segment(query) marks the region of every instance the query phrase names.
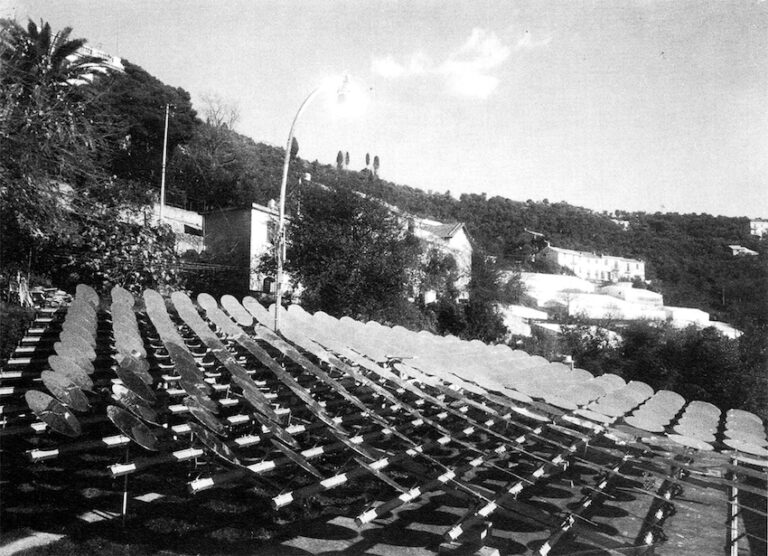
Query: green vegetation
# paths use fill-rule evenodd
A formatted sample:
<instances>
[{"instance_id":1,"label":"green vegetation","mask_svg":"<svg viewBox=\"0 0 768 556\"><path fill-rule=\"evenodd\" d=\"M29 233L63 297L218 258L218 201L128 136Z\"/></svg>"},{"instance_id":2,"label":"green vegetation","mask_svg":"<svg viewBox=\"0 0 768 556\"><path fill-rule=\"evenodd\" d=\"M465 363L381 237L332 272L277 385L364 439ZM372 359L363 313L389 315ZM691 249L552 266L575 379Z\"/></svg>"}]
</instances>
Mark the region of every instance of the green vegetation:
<instances>
[{"instance_id":1,"label":"green vegetation","mask_svg":"<svg viewBox=\"0 0 768 556\"><path fill-rule=\"evenodd\" d=\"M291 223L286 270L303 285L302 303L308 311L321 310L336 317L350 316L359 320L375 320L393 325L398 324L415 330L426 329L442 334L452 334L467 339L480 339L487 342L503 341L507 332L495 303L519 298L521 291L519 280L502 283L498 267L486 256L478 252L473 256L468 302L458 302L456 263L452 256L433 249L425 253L420 242L386 206L343 186L330 189L307 184L296 197L297 208ZM438 300L425 306L422 299L408 301L416 292L435 291ZM269 272L274 256L269 255L262 261L262 270Z\"/></svg>"},{"instance_id":2,"label":"green vegetation","mask_svg":"<svg viewBox=\"0 0 768 556\"><path fill-rule=\"evenodd\" d=\"M748 219L699 214L619 213L615 216L630 222L626 231L607 215L564 203L526 202L475 194L463 194L457 199L447 193L433 193L389 182L368 172L345 170L345 151L337 151L337 164L333 166L298 159L292 164L289 182L289 205L295 206L298 176L309 172L313 181L332 187L344 187L359 191L413 214L450 222L464 222L477 247L498 260L500 265L538 272L563 271L533 257L546 243L528 234L525 229L542 233L554 246L636 258L646 261L646 274L654 289L662 292L668 305L699 307L716 318L743 328L751 322L765 323L768 315L762 308L768 306L768 264L764 240L748 235ZM222 130L231 145L226 165L219 164L216 177L190 179L196 174L180 170L181 165L193 166L186 155L177 149L171 162L173 188L184 192L187 199L211 207L253 202L264 204L278 196L282 149L254 142L229 128ZM739 244L759 252L759 257L733 257L725 247L729 244ZM206 164L195 159L194 166L205 168ZM200 132L209 128L203 123Z\"/></svg>"},{"instance_id":3,"label":"green vegetation","mask_svg":"<svg viewBox=\"0 0 768 556\"><path fill-rule=\"evenodd\" d=\"M768 350L768 330L765 326L751 327L737 340L726 338L713 327L701 329L692 326L684 329L678 329L666 324L638 321L618 329L610 323L599 326L576 320L562 326L562 336L556 339L549 335L536 334L531 338L520 339L520 347L531 353L554 359L570 353L578 367L583 368L596 375L614 373L628 380L644 381L656 389L668 389L679 393L689 400L696 399L710 402L724 410L734 407L749 410L768 420L768 378L765 373ZM621 339L614 337L609 329L615 330Z\"/></svg>"},{"instance_id":4,"label":"green vegetation","mask_svg":"<svg viewBox=\"0 0 768 556\"><path fill-rule=\"evenodd\" d=\"M716 217L704 214L618 213L618 217L630 221L626 231L605 215L563 203L518 202L499 197L488 198L484 195L465 194L456 199L448 194L429 193L380 181L366 182L361 180L357 185L361 190L414 213L448 221L463 221L477 244L504 264L534 271L551 271L530 259L542 243L524 231L531 230L544 234L552 244L560 247L642 259L646 262L646 273L654 288L662 292L667 305L696 307L711 313L715 319L726 321L740 327L768 322L768 256L765 241L749 235L749 227L747 218ZM725 247L729 244L739 244L759 252L758 257L733 257Z\"/></svg>"},{"instance_id":5,"label":"green vegetation","mask_svg":"<svg viewBox=\"0 0 768 556\"><path fill-rule=\"evenodd\" d=\"M305 283L308 308L375 319L496 342L505 332L493 303L520 300L520 283L500 284L498 268L558 272L534 259L545 240L526 231L536 231L557 246L644 259L652 288L663 292L666 304L698 307L746 331L739 341L726 340L712 332L629 327L620 347L609 347L601 337L566 335L565 346L546 340L528 345L533 350L575 354L578 362L596 373L611 371L707 399L751 407L765 401L765 379L758 374L766 367L768 312L768 267L766 241L748 235L748 219L697 214L619 213L615 216L629 223L626 230L607 215L562 203L519 201L477 194L431 193L381 180L379 157L373 157L373 170L350 171L349 152L339 149L334 166L299 159L297 141L289 181L289 210L294 216L290 269ZM170 230L143 226L141 217L127 223L122 215L140 212L156 197L160 179L166 105L170 105L168 179L169 198L197 208L220 208L257 202L263 204L278 197L283 150L256 142L235 132L238 110L215 98L206 99L201 122L186 91L166 85L136 65L124 60L125 72L100 74L88 66L97 60L68 58L86 41L70 38L71 28L54 33L49 25L0 20L0 273L6 277L20 268L68 288L80 280L105 290L116 284L135 289L180 284ZM350 192L358 191L416 215L466 224L476 250L468 303L455 302L455 262L420 251L415 241L397 226L381 205ZM405 301L415 274L439 294L436 302L426 307ZM306 172L332 191L298 190L299 177ZM761 253L755 257L732 257L726 245L739 244Z\"/></svg>"},{"instance_id":6,"label":"green vegetation","mask_svg":"<svg viewBox=\"0 0 768 556\"><path fill-rule=\"evenodd\" d=\"M363 198L348 189L323 190L319 188L308 188L301 192L301 210L296 213L292 221L286 269L305 287L302 297L303 303L309 311L322 310L334 316L351 316L357 319L399 323L410 318L406 311L409 282L408 270L416 265L420 249L418 240L400 225L396 217L380 203Z\"/></svg>"},{"instance_id":7,"label":"green vegetation","mask_svg":"<svg viewBox=\"0 0 768 556\"><path fill-rule=\"evenodd\" d=\"M192 139L199 124L196 113L192 108L189 92L166 85L140 67L123 59L124 72L111 72L98 78L91 87L97 95L94 108L109 118L112 124L115 141L111 146L110 158L105 161L108 170L119 178L141 184L143 189L150 187L156 188L160 184L166 105L170 105L168 124L168 152L172 154L178 145L187 143Z\"/></svg>"},{"instance_id":8,"label":"green vegetation","mask_svg":"<svg viewBox=\"0 0 768 556\"><path fill-rule=\"evenodd\" d=\"M72 231L73 217L68 205L87 203L98 191L106 173L97 161L108 137L108 130L101 118L91 110L93 94L89 88L73 86L68 82L82 78L87 71L87 58L72 63L66 58L84 43L83 39L69 40L70 28L54 35L49 25L43 24L40 29L31 21L26 30L13 21L0 20L0 114L0 175L2 182L0 211L4 238L12 238L13 242L3 241L3 261L9 260L11 249L25 248L34 243L43 244ZM63 200L71 194L71 201Z\"/></svg>"},{"instance_id":9,"label":"green vegetation","mask_svg":"<svg viewBox=\"0 0 768 556\"><path fill-rule=\"evenodd\" d=\"M25 333L35 316L34 309L4 302L0 302L0 362L5 362L11 354Z\"/></svg>"},{"instance_id":10,"label":"green vegetation","mask_svg":"<svg viewBox=\"0 0 768 556\"><path fill-rule=\"evenodd\" d=\"M497 342L505 338L507 330L497 308L497 303L515 301L509 298L509 283L503 283L498 267L491 259L481 252L473 253L472 267L472 275L469 285L469 299L467 304L458 308L457 314L459 318L458 324L454 321L448 330L455 335L465 339L478 339L490 343Z\"/></svg>"},{"instance_id":11,"label":"green vegetation","mask_svg":"<svg viewBox=\"0 0 768 556\"><path fill-rule=\"evenodd\" d=\"M148 89L146 82L134 84L133 93L117 96L128 76L105 76L94 70L95 58L70 58L86 42L82 39L70 40L71 28L54 33L46 22L38 26L30 21L26 28L11 20L0 20L0 149L0 223L1 229L0 256L4 280L18 269L51 278L61 287L70 287L80 280L106 291L116 284L135 288L175 283L174 258L169 256L168 230L125 223L125 215L145 208L151 198L148 185L136 171L117 172L120 160L127 157L142 167L149 159L151 139L143 143L132 136L140 136L136 123L144 121L136 111L132 112L126 99ZM141 110L151 110L148 99ZM155 89L166 87L156 82Z\"/></svg>"}]
</instances>

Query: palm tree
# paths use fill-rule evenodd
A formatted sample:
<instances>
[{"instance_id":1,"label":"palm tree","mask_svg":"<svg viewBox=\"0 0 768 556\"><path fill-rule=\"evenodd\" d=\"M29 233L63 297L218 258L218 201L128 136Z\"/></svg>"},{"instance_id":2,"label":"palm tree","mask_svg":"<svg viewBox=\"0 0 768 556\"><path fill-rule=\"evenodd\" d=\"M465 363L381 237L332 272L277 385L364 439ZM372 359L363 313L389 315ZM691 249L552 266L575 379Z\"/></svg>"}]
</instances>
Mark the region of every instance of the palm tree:
<instances>
[{"instance_id":1,"label":"palm tree","mask_svg":"<svg viewBox=\"0 0 768 556\"><path fill-rule=\"evenodd\" d=\"M105 138L102 123L89 107L89 87L75 86L87 81L83 79L101 61L89 56L79 56L78 52L85 43L85 39L69 39L72 29L68 27L54 34L49 24L41 22L40 28L31 20L25 29L14 20L0 19L0 172L5 186L0 190L0 203L19 223L19 228L31 228L36 235L53 235L57 223L66 219L68 209L61 204L60 182L73 187L82 187L95 182L100 172L97 160Z\"/></svg>"},{"instance_id":2,"label":"palm tree","mask_svg":"<svg viewBox=\"0 0 768 556\"><path fill-rule=\"evenodd\" d=\"M25 93L30 94L35 88L40 86L50 89L58 89L62 87L82 83L88 74L92 74L95 67L103 65L102 61L96 57L78 54L86 43L86 39L70 39L72 28L66 27L53 35L49 22L41 22L40 28L31 19L25 29L15 20L1 19L0 24L0 59L3 69L2 84L14 84L22 87Z\"/></svg>"}]
</instances>

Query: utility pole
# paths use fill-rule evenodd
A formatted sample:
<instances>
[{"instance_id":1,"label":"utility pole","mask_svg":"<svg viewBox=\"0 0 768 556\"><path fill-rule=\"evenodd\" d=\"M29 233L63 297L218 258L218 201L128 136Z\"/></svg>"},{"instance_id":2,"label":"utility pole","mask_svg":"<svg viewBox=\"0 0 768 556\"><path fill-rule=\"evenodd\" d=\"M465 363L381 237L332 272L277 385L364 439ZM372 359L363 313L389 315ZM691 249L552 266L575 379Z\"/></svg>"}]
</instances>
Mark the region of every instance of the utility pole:
<instances>
[{"instance_id":1,"label":"utility pole","mask_svg":"<svg viewBox=\"0 0 768 556\"><path fill-rule=\"evenodd\" d=\"M169 112L170 104L166 104L163 149L161 185L160 200L159 215L159 224L163 224L164 220L165 192L165 178L166 172L167 150L168 127L169 119Z\"/></svg>"}]
</instances>

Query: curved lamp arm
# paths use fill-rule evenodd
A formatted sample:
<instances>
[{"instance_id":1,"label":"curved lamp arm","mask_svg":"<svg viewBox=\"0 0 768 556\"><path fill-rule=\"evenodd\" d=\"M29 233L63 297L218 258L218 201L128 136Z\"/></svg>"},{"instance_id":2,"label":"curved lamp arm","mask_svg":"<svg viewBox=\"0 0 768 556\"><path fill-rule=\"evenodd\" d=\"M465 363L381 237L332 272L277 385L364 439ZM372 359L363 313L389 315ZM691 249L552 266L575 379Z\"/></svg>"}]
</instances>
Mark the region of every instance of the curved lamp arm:
<instances>
[{"instance_id":1,"label":"curved lamp arm","mask_svg":"<svg viewBox=\"0 0 768 556\"><path fill-rule=\"evenodd\" d=\"M287 141L282 176L280 194L276 252L277 256L276 289L274 324L274 331L279 332L279 318L282 299L283 266L285 255L285 236L284 229L286 193L288 173L295 127L300 116L310 103L325 86L325 84L315 89L304 99L292 121Z\"/></svg>"},{"instance_id":2,"label":"curved lamp arm","mask_svg":"<svg viewBox=\"0 0 768 556\"><path fill-rule=\"evenodd\" d=\"M292 122L287 140L283 168L281 184L276 248L277 252L276 293L274 323L274 331L279 332L280 316L280 310L282 303L282 293L283 267L285 255L285 204L288 173L295 127L300 116L313 99L322 91L328 88L333 82L327 82L312 91L304 100L300 106ZM350 82L349 76L345 75L343 80L337 91L338 98L343 98L347 93Z\"/></svg>"}]
</instances>

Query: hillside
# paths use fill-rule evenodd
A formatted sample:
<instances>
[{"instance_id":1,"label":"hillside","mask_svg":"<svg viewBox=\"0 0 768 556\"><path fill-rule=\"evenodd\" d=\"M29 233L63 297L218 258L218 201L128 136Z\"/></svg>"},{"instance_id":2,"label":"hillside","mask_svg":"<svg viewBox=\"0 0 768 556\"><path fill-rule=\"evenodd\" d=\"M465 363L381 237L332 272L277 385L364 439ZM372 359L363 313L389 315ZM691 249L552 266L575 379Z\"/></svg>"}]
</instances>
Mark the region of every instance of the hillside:
<instances>
[{"instance_id":1,"label":"hillside","mask_svg":"<svg viewBox=\"0 0 768 556\"><path fill-rule=\"evenodd\" d=\"M555 246L645 259L648 277L664 295L666 304L698 307L740 327L768 321L768 265L766 261L766 243L748 235L748 220L699 214L619 213L620 218L630 223L626 230L603 214L569 204L515 200L481 194L463 194L457 199L449 193L428 192L375 177L367 169L343 169L298 157L292 162L288 198L289 208L299 199L298 177L308 172L316 182L359 190L413 214L445 221L464 221L478 249L495 257L505 266L528 265L535 250L526 229L542 233ZM89 176L103 174L105 183L113 176L121 181L124 193L157 190L162 157L163 133L166 106L172 106L169 120L167 181L169 201L199 209L231 206L255 202L262 204L278 197L284 149L256 142L236 131L236 109L215 100L206 102L198 114L192 107L189 92L163 83L142 68L125 60L126 71L103 77L94 84L97 94L85 104L90 121L105 122L104 138L99 151ZM759 257L731 257L725 246L736 243L761 253ZM80 156L78 165L71 165L71 182L83 182L81 167L88 157ZM45 249L36 246L36 258L45 261ZM102 185L92 185L93 194L108 191ZM19 160L19 173L35 164L22 165ZM14 254L4 253L8 261L15 261ZM57 218L48 218L54 231ZM59 179L68 177L57 169ZM386 175L386 159L381 170Z\"/></svg>"},{"instance_id":2,"label":"hillside","mask_svg":"<svg viewBox=\"0 0 768 556\"><path fill-rule=\"evenodd\" d=\"M765 323L768 304L768 268L765 242L749 235L749 219L697 214L619 212L616 216L630 223L626 230L606 215L562 202L515 201L501 197L487 198L486 194L462 194L457 200L449 192L433 193L373 177L369 171L346 170L297 158L292 164L292 174L289 186L289 204L295 203L301 192L295 186L300 175L309 173L316 182L359 190L411 213L444 221L463 221L480 250L496 257L507 266L528 265L534 249L526 229L542 233L554 246L643 259L653 288L663 292L666 304L698 307L711 313L713 318L730 322L738 326L747 326L750 322ZM264 204L278 196L283 149L259 143L229 130L215 130L201 123L203 134L225 136L227 164L211 163L206 171L201 171L200 161L185 160L184 152L177 149L171 162L171 188L190 201L210 207L255 202ZM762 253L757 257L733 257L725 247L729 244L739 244Z\"/></svg>"}]
</instances>

